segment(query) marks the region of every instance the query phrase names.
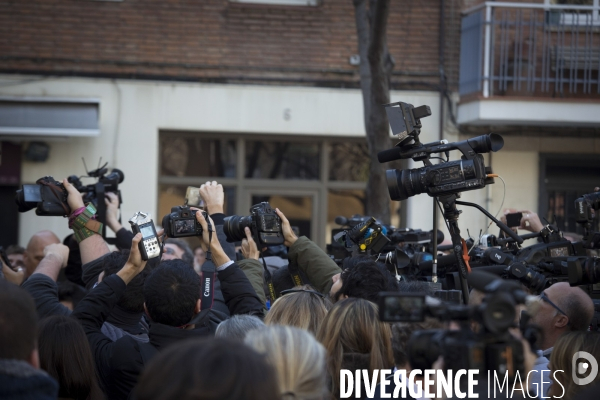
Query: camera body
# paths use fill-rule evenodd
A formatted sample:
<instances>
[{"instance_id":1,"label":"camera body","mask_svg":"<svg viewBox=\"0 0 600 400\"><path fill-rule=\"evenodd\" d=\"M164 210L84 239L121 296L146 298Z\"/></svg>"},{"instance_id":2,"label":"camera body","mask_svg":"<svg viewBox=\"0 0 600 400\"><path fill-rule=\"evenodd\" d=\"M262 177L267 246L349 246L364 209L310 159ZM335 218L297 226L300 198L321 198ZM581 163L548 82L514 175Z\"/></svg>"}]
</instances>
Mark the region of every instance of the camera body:
<instances>
[{"instance_id":1,"label":"camera body","mask_svg":"<svg viewBox=\"0 0 600 400\"><path fill-rule=\"evenodd\" d=\"M98 178L96 183L87 185L83 185L80 179L76 175L72 175L67 178L70 183L81 193L83 194L83 201L86 203L92 203L99 210L98 199L98 194L101 193L103 198L104 193L111 192L117 194L120 205L122 202L121 195L118 186L124 179L124 175L122 171L115 168L110 174L106 175L107 169L105 168L101 168L96 170L88 172L88 176Z\"/></svg>"},{"instance_id":2,"label":"camera body","mask_svg":"<svg viewBox=\"0 0 600 400\"><path fill-rule=\"evenodd\" d=\"M491 274L474 270L469 276L469 284L477 289L487 293L481 305L473 306L444 303L437 299L415 293L382 293L380 300L380 319L384 321L403 322L415 322L424 321L426 317L446 322L454 321L459 323L460 329L455 331L439 330L418 331L413 334L407 345L409 361L412 369L430 369L440 355L444 357L445 367L452 370L465 369L477 369L481 371L509 371L512 377L518 370L521 375L525 372L524 355L522 343L510 334L509 328L513 327L516 315L516 305L525 303L528 297L517 282L505 281ZM539 332L527 323L528 319L525 312L521 329L525 338L534 346L539 337ZM479 328L476 333L470 329L471 322L478 322Z\"/></svg>"},{"instance_id":3,"label":"camera body","mask_svg":"<svg viewBox=\"0 0 600 400\"><path fill-rule=\"evenodd\" d=\"M36 215L43 216L68 216L71 211L67 201L68 194L63 184L50 176L46 176L37 180L35 185L23 185L21 190L17 190L15 199L19 212L26 212L36 207Z\"/></svg>"},{"instance_id":4,"label":"camera body","mask_svg":"<svg viewBox=\"0 0 600 400\"><path fill-rule=\"evenodd\" d=\"M250 228L253 237L259 248L284 244L284 238L282 230L282 220L268 202L262 202L251 207L249 216L239 216L235 215L225 218L223 229L228 242L233 242L242 241L246 236L244 231L245 227Z\"/></svg>"},{"instance_id":5,"label":"camera body","mask_svg":"<svg viewBox=\"0 0 600 400\"><path fill-rule=\"evenodd\" d=\"M171 238L175 238L195 236L201 236L203 232L202 225L196 220L196 213L199 212L203 213L208 222L208 220L206 212L201 210L193 210L186 206L176 206L171 208L171 213L164 216L162 221L162 225L166 235Z\"/></svg>"},{"instance_id":6,"label":"camera body","mask_svg":"<svg viewBox=\"0 0 600 400\"><path fill-rule=\"evenodd\" d=\"M432 197L448 195L485 187L487 174L482 154L477 154L470 160L464 158L460 160L447 162L435 165L430 165L415 169L399 170L395 169L386 171L386 177L391 200L404 200L417 194L426 193Z\"/></svg>"}]
</instances>

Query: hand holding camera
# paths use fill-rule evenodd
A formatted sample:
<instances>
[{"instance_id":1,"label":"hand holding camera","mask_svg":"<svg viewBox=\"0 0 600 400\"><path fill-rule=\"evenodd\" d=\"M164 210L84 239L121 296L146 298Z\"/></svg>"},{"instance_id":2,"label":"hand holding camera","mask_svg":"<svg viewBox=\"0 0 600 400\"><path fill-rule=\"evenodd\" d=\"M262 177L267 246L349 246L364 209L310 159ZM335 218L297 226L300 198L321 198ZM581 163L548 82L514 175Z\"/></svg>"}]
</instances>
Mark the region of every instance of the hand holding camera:
<instances>
[{"instance_id":1,"label":"hand holding camera","mask_svg":"<svg viewBox=\"0 0 600 400\"><path fill-rule=\"evenodd\" d=\"M251 228L245 227L246 238L242 240L241 250L243 255L245 259L252 259L259 260L260 253L256 244L256 243L252 237Z\"/></svg>"},{"instance_id":2,"label":"hand holding camera","mask_svg":"<svg viewBox=\"0 0 600 400\"><path fill-rule=\"evenodd\" d=\"M132 244L128 260L123 267L117 274L125 283L125 284L129 284L146 266L147 262L143 260L138 246L142 239L142 233L137 233L132 240Z\"/></svg>"},{"instance_id":3,"label":"hand holding camera","mask_svg":"<svg viewBox=\"0 0 600 400\"><path fill-rule=\"evenodd\" d=\"M80 208L85 207L85 205L83 201L82 194L65 178L62 183L64 187L67 192L67 202L72 212Z\"/></svg>"},{"instance_id":4,"label":"hand holding camera","mask_svg":"<svg viewBox=\"0 0 600 400\"><path fill-rule=\"evenodd\" d=\"M213 263L216 267L224 264L230 260L222 248L217 236L217 234L214 228L214 223L207 213L200 210L195 210L196 221L201 225L201 246L206 253L210 248ZM211 228L209 232L209 225L210 224Z\"/></svg>"},{"instance_id":5,"label":"hand holding camera","mask_svg":"<svg viewBox=\"0 0 600 400\"><path fill-rule=\"evenodd\" d=\"M282 212L277 208L276 211L277 215L281 218L282 224L282 228L284 239L284 246L291 247L298 239L298 238L292 229L290 224L288 220Z\"/></svg>"}]
</instances>

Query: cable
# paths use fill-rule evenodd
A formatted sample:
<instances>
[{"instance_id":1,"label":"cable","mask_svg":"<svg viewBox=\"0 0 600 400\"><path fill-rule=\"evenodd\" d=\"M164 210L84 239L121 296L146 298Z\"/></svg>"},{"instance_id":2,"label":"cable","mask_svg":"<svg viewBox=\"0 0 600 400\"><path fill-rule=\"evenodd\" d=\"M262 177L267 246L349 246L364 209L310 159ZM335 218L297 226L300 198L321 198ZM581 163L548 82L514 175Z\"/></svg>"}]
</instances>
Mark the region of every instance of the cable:
<instances>
[{"instance_id":1,"label":"cable","mask_svg":"<svg viewBox=\"0 0 600 400\"><path fill-rule=\"evenodd\" d=\"M497 218L503 207L503 206L505 199L506 190L506 186L505 182L501 176L497 174L488 174L487 177L496 177L498 178L502 181L503 185L503 195L501 204L497 212L494 216L494 218L498 219ZM490 221L484 233L480 235L478 239L469 250L467 254L470 254L473 248L477 246L480 242L482 236L486 234L487 234L488 231L493 222L494 221Z\"/></svg>"}]
</instances>

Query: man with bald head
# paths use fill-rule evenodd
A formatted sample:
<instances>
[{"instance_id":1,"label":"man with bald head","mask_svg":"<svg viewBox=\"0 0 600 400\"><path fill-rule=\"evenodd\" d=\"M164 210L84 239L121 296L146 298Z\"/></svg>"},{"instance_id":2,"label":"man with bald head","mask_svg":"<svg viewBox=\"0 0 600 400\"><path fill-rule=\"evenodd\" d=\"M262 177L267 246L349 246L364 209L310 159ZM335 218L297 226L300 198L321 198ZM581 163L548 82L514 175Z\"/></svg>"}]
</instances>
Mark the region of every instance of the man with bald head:
<instances>
[{"instance_id":1,"label":"man with bald head","mask_svg":"<svg viewBox=\"0 0 600 400\"><path fill-rule=\"evenodd\" d=\"M534 367L535 372L533 382L541 384L544 396L546 396L550 383L549 372L541 372L549 370L548 363L555 342L565 333L576 331L587 331L594 316L594 303L587 293L578 287L572 287L566 282L558 282L541 292L538 312L531 317L531 323L538 325L542 329L543 337L538 347L543 350L538 352L539 357ZM543 379L539 378L541 373Z\"/></svg>"},{"instance_id":2,"label":"man with bald head","mask_svg":"<svg viewBox=\"0 0 600 400\"><path fill-rule=\"evenodd\" d=\"M51 244L61 243L56 234L48 230L43 230L33 235L29 242L25 251L23 260L25 267L25 278L27 278L33 273L40 262L44 257L44 248Z\"/></svg>"}]
</instances>

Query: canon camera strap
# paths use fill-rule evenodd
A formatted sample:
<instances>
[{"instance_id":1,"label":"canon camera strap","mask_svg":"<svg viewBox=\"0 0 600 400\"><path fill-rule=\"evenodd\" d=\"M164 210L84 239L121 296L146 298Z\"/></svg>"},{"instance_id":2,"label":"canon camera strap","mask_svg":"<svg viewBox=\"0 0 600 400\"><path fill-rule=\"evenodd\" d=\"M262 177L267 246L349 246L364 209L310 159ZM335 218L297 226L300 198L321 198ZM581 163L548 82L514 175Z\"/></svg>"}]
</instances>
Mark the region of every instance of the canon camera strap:
<instances>
[{"instance_id":1,"label":"canon camera strap","mask_svg":"<svg viewBox=\"0 0 600 400\"><path fill-rule=\"evenodd\" d=\"M201 271L201 310L207 310L212 308L214 297L214 283L216 272L216 267L212 259L212 255L210 249L210 244L212 240L213 227L210 223L208 218L206 218L208 229L209 241L208 248L206 252L206 260L202 266Z\"/></svg>"}]
</instances>

